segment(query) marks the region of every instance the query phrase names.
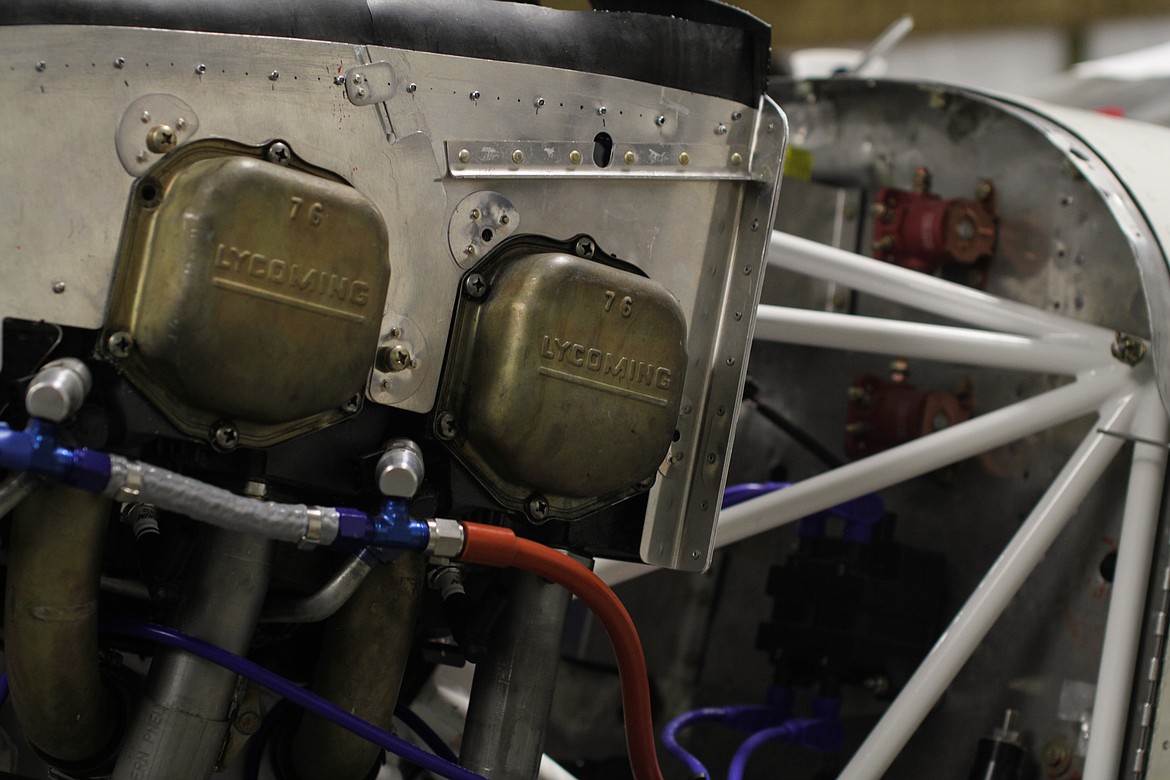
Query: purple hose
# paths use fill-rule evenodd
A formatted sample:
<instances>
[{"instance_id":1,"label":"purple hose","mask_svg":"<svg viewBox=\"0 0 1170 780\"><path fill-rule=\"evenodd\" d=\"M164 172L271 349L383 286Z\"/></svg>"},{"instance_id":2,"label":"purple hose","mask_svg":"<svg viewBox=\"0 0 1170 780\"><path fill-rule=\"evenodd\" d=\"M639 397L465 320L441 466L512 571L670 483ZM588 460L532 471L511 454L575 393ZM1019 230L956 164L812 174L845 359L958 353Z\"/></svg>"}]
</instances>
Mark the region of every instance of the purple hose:
<instances>
[{"instance_id":1,"label":"purple hose","mask_svg":"<svg viewBox=\"0 0 1170 780\"><path fill-rule=\"evenodd\" d=\"M250 679L288 700L421 767L450 780L485 780L481 776L431 754L363 720L273 672L233 653L172 629L142 621L120 617L110 617L102 620L100 628L104 631L150 640L174 647L205 659Z\"/></svg>"},{"instance_id":2,"label":"purple hose","mask_svg":"<svg viewBox=\"0 0 1170 780\"><path fill-rule=\"evenodd\" d=\"M752 754L758 747L766 742L776 739L794 740L800 733L800 719L795 719L778 726L760 731L745 740L735 754L729 768L728 780L742 780L746 766Z\"/></svg>"},{"instance_id":3,"label":"purple hose","mask_svg":"<svg viewBox=\"0 0 1170 780\"><path fill-rule=\"evenodd\" d=\"M7 673L0 673L0 708L5 704L8 697L9 690L8 677Z\"/></svg>"},{"instance_id":4,"label":"purple hose","mask_svg":"<svg viewBox=\"0 0 1170 780\"><path fill-rule=\"evenodd\" d=\"M678 733L696 722L713 721L741 731L752 732L772 725L787 718L790 706L790 699L786 699L783 693L775 698L775 702L768 705L744 705L701 708L681 714L666 724L660 737L669 752L689 768L693 777L708 778L710 774L704 765L678 742Z\"/></svg>"}]
</instances>

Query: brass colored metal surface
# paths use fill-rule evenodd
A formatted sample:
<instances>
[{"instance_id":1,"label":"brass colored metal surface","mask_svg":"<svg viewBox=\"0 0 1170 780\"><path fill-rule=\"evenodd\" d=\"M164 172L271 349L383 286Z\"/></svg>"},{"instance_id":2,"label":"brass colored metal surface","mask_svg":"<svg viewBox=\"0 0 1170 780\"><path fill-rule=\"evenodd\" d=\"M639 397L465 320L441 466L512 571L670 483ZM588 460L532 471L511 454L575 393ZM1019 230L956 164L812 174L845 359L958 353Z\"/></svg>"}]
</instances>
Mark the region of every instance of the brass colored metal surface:
<instances>
[{"instance_id":1,"label":"brass colored metal surface","mask_svg":"<svg viewBox=\"0 0 1170 780\"><path fill-rule=\"evenodd\" d=\"M202 437L219 422L229 420L238 428L241 445L267 445L337 420L357 409L349 401L362 391L375 356L390 271L387 231L375 206L353 188L309 171L264 160L261 149L233 150L221 143L183 148L186 153L140 181L133 194L109 330L129 334L131 348L114 354L130 377L183 431Z\"/></svg>"},{"instance_id":2,"label":"brass colored metal surface","mask_svg":"<svg viewBox=\"0 0 1170 780\"><path fill-rule=\"evenodd\" d=\"M454 450L505 505L527 509L535 518L576 516L648 486L674 437L686 364L686 326L680 306L658 282L592 258L596 247L584 237L574 245L577 254L531 245L509 250L468 276L456 326L457 354L444 385L443 408L455 414ZM476 280L486 285L486 295L477 290Z\"/></svg>"}]
</instances>

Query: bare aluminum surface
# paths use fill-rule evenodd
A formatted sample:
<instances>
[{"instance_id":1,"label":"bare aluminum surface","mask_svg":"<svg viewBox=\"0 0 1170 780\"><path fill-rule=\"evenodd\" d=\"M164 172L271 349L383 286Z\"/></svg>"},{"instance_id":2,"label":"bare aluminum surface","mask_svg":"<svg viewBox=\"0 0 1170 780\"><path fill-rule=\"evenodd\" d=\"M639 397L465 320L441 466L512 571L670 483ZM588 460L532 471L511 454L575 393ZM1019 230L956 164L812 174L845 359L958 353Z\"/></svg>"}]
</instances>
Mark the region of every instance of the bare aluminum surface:
<instances>
[{"instance_id":1,"label":"bare aluminum surface","mask_svg":"<svg viewBox=\"0 0 1170 780\"><path fill-rule=\"evenodd\" d=\"M625 150L695 150L695 166L680 179L604 174L604 179L537 175L493 178L490 186L513 203L528 232L562 238L587 232L669 289L687 314L692 341L681 441L660 482L642 550L647 562L701 570L707 563L711 532L746 348L787 123L772 103L756 107L623 79L532 66L339 43L126 28L30 27L0 29L0 100L21 114L0 140L8 184L0 217L5 284L0 289L0 315L95 329L104 319L126 196L132 181L117 158L110 140L130 104L143 95L170 95L192 107L200 119L195 138L226 137L251 145L282 137L308 161L342 175L376 204L387 220L393 254L411 259L390 285L382 328L383 342L409 322L428 355L400 388L376 375L369 397L418 413L432 408L461 269L452 258L446 236L452 210L467 195L484 189L482 180L446 177L448 141L468 138L579 142L584 153L602 131L613 138L616 170L623 165ZM357 108L334 78L371 63L386 64L399 79L387 102ZM83 118L78 127L53 135L67 117ZM691 460L699 450L716 454L715 464ZM691 470L702 484L688 491Z\"/></svg>"}]
</instances>

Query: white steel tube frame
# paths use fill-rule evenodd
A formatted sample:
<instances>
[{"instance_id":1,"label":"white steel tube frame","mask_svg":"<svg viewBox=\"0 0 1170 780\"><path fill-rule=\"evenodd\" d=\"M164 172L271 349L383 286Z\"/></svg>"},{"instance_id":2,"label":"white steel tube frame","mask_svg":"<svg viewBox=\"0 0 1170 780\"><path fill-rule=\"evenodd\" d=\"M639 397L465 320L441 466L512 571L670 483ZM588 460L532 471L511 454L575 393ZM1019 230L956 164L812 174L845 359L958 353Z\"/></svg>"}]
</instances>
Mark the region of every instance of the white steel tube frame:
<instances>
[{"instance_id":1,"label":"white steel tube frame","mask_svg":"<svg viewBox=\"0 0 1170 780\"><path fill-rule=\"evenodd\" d=\"M1152 373L1146 362L1131 368L1111 355L1115 332L797 237L774 231L770 244L769 264L842 285L974 327L940 326L772 306L758 307L756 339L1002 368L1065 374L1076 378L1071 384L1013 404L722 511L717 527L716 546L729 544L860 496L901 482L1069 420L1095 414L1099 420L842 773L839 780L880 778L985 636L1128 437L1164 441L1170 430ZM1150 541L1160 510L1167 448L1137 443L1119 547L1119 573L1125 557L1126 573L1114 581L1084 780L1106 780L1117 776L1146 584L1151 563ZM596 572L612 584L654 570L647 566L601 561Z\"/></svg>"}]
</instances>

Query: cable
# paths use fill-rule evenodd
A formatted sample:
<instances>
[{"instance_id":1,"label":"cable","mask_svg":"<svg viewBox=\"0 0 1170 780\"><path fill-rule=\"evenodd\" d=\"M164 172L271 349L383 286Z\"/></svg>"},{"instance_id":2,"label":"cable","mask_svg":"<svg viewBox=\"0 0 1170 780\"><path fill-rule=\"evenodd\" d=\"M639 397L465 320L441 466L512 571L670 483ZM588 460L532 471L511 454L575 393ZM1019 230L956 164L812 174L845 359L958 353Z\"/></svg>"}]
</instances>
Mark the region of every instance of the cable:
<instances>
[{"instance_id":1,"label":"cable","mask_svg":"<svg viewBox=\"0 0 1170 780\"><path fill-rule=\"evenodd\" d=\"M485 780L481 776L431 754L355 716L334 704L297 685L291 681L249 660L199 639L169 628L129 618L110 617L102 620L100 626L103 631L150 640L182 650L205 659L250 679L294 703L419 766L451 780Z\"/></svg>"},{"instance_id":2,"label":"cable","mask_svg":"<svg viewBox=\"0 0 1170 780\"><path fill-rule=\"evenodd\" d=\"M673 719L664 727L661 737L668 750L691 770L694 776L710 777L710 773L701 762L678 742L677 735L684 729L701 721L712 721L746 733L753 733L776 725L785 721L791 715L792 693L790 689L771 686L768 692L768 705L749 704L699 708L682 714Z\"/></svg>"},{"instance_id":3,"label":"cable","mask_svg":"<svg viewBox=\"0 0 1170 780\"><path fill-rule=\"evenodd\" d=\"M621 684L626 733L631 767L636 780L662 780L656 753L647 669L641 643L635 626L621 602L609 587L590 570L555 550L515 536L511 530L466 521L463 525L466 537L465 546L459 558L463 561L505 568L514 567L528 571L560 584L584 601L602 623L609 635L615 651Z\"/></svg>"},{"instance_id":4,"label":"cable","mask_svg":"<svg viewBox=\"0 0 1170 780\"><path fill-rule=\"evenodd\" d=\"M446 742L416 713L406 705L397 702L394 715L400 720L432 750L439 757L453 763L458 763L458 758Z\"/></svg>"},{"instance_id":5,"label":"cable","mask_svg":"<svg viewBox=\"0 0 1170 780\"><path fill-rule=\"evenodd\" d=\"M747 738L734 755L728 773L728 780L742 780L746 766L752 754L758 747L766 742L776 739L790 739L796 737L800 730L800 719L795 719L778 726L760 731Z\"/></svg>"},{"instance_id":6,"label":"cable","mask_svg":"<svg viewBox=\"0 0 1170 780\"><path fill-rule=\"evenodd\" d=\"M0 674L0 708L6 703L8 697L9 691L8 674L5 672Z\"/></svg>"},{"instance_id":7,"label":"cable","mask_svg":"<svg viewBox=\"0 0 1170 780\"><path fill-rule=\"evenodd\" d=\"M662 732L661 738L668 751L686 766L692 772L691 777L698 778L710 778L710 773L702 762L679 743L677 737L680 731L698 722L709 720L719 720L724 708L711 707L699 709L681 714L667 723Z\"/></svg>"}]
</instances>

